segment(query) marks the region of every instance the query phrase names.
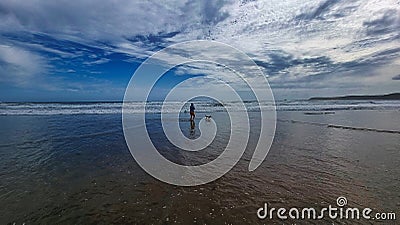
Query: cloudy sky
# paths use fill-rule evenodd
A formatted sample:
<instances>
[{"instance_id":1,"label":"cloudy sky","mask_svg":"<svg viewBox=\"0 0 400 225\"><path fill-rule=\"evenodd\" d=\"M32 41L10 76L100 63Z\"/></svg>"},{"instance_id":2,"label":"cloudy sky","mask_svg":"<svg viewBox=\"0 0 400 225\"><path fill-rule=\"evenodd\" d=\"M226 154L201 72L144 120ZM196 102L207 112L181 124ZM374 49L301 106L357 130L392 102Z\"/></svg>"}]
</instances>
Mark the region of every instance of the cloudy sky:
<instances>
[{"instance_id":1,"label":"cloudy sky","mask_svg":"<svg viewBox=\"0 0 400 225\"><path fill-rule=\"evenodd\" d=\"M262 69L269 81L276 98L280 99L287 98L294 99L325 95L360 94L379 94L400 91L400 0L321 0L215 1L129 1L63 0L57 1L37 0L23 1L1 0L0 5L0 101L68 101L91 100L121 100L130 78L140 63L156 51L175 43L192 40L213 40L229 44L248 54Z\"/></svg>"}]
</instances>

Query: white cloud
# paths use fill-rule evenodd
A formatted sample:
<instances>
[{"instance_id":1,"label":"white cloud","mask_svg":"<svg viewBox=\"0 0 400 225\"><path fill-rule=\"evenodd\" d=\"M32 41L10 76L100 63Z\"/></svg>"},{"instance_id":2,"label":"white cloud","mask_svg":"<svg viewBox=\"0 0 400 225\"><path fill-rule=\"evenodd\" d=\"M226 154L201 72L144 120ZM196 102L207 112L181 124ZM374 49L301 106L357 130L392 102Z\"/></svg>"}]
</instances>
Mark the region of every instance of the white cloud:
<instances>
[{"instance_id":1,"label":"white cloud","mask_svg":"<svg viewBox=\"0 0 400 225\"><path fill-rule=\"evenodd\" d=\"M102 58L92 61L84 62L85 65L91 65L102 64L106 63L110 61L110 59L106 58Z\"/></svg>"},{"instance_id":2,"label":"white cloud","mask_svg":"<svg viewBox=\"0 0 400 225\"><path fill-rule=\"evenodd\" d=\"M43 75L47 70L48 66L46 60L42 57L26 50L18 47L5 45L0 45L0 81L8 81L20 86L25 86L29 85L31 80L36 76Z\"/></svg>"},{"instance_id":3,"label":"white cloud","mask_svg":"<svg viewBox=\"0 0 400 225\"><path fill-rule=\"evenodd\" d=\"M397 0L378 1L374 0L358 0L354 1L334 0L305 0L228 1L197 1L193 0L155 1L105 1L85 0L77 2L65 0L57 1L34 0L30 1L20 1L2 0L0 4L0 35L10 33L24 36L24 32L48 35L56 39L71 41L102 49L109 53L123 53L135 60L146 58L161 47L180 42L197 39L211 39L230 44L248 54L254 59L265 65L263 69L274 83L283 86L287 82L299 82L299 87L303 88L308 85L311 90L314 84L330 87L347 82L352 85L369 85L371 79L360 79L359 73L368 69L367 61L379 57L379 63L372 65L376 74L365 73L375 80L380 80L380 91L385 84L391 90L392 77L399 73L392 70L385 70L379 67L393 67L400 57L399 51L383 57L378 56L384 51L396 49L399 43L400 31L400 6ZM24 44L24 40L12 40L20 46L11 50L0 50L0 56L3 62L9 61L7 66L2 65L0 73L9 73L11 68L18 69L20 75L38 74L42 72L45 61L42 56L29 50L41 51L56 54L64 58L80 57L80 54L73 54L67 51L36 44ZM90 65L107 62L107 58L94 57L92 61L85 63ZM19 60L12 62L8 51L14 51ZM305 59L320 59L326 60L317 65L317 62L309 63ZM356 84L343 77L353 76L358 77ZM31 62L37 61L37 67L26 60L28 56L32 58ZM201 73L201 68L191 68L191 72ZM215 57L233 57L220 54ZM38 71L31 74L27 71ZM170 61L176 60L172 56Z\"/></svg>"}]
</instances>

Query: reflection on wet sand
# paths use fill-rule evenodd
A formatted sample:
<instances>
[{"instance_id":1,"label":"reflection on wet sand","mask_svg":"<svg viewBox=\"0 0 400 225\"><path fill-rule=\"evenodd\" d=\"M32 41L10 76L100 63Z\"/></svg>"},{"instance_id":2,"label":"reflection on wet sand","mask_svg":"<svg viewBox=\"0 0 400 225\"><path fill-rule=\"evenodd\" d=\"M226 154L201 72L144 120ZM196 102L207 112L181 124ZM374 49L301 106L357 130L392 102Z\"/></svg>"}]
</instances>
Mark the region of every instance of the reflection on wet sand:
<instances>
[{"instance_id":1,"label":"reflection on wet sand","mask_svg":"<svg viewBox=\"0 0 400 225\"><path fill-rule=\"evenodd\" d=\"M119 115L77 116L0 117L2 128L0 132L1 143L10 143L0 146L1 174L0 223L33 224L86 224L90 223L119 224L240 224L283 223L278 219L260 221L255 212L266 202L274 207L314 207L318 209L330 204L335 205L337 197L346 196L349 206L369 207L377 211L397 211L400 201L399 193L400 181L399 154L400 144L398 134L327 128L326 126L315 126L305 123L278 122L275 139L269 154L263 164L253 172L248 172L248 165L252 155L251 149L257 141L250 135L249 149L237 165L223 177L206 185L191 187L181 187L165 184L146 174L135 162L126 146L119 122ZM163 146L163 153L178 161L204 162L216 157L227 142L230 133L228 120L224 120L224 115L215 113L213 117L218 124L219 133L211 148L198 153L179 152L160 136L162 129L155 120L147 125L153 129L151 136L159 146ZM364 120L366 115L371 124L363 122L365 126L383 129L396 123L397 114L376 111L367 113L357 112L310 116L294 112L278 113L280 120L294 120L321 123L357 125L355 119ZM359 220L345 221L326 218L320 221L284 221L285 223L316 224L326 223L345 224L365 224L371 221ZM198 137L199 132L195 122L182 121L181 127L186 136ZM256 131L259 124L255 123L258 114L250 114L250 123ZM86 135L86 133L104 133L106 135ZM383 119L388 121L374 124Z\"/></svg>"}]
</instances>

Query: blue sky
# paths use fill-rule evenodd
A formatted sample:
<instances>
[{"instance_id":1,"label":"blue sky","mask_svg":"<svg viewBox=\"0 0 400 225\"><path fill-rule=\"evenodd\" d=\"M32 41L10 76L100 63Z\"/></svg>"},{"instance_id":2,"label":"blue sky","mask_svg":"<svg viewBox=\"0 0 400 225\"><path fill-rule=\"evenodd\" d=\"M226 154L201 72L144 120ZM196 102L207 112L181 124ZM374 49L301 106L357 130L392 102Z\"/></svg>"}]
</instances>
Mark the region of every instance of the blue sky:
<instances>
[{"instance_id":1,"label":"blue sky","mask_svg":"<svg viewBox=\"0 0 400 225\"><path fill-rule=\"evenodd\" d=\"M400 90L400 4L397 0L378 1L368 0L347 1L343 0L237 1L97 1L93 0L73 1L46 1L42 0L22 1L2 0L0 6L0 101L47 101L122 100L125 89L132 75L141 62L158 50L175 43L192 40L214 40L232 45L246 53L261 67L269 81L276 98L305 98L313 96L353 94L382 94ZM171 72L158 85L161 91L195 74L177 74Z\"/></svg>"}]
</instances>

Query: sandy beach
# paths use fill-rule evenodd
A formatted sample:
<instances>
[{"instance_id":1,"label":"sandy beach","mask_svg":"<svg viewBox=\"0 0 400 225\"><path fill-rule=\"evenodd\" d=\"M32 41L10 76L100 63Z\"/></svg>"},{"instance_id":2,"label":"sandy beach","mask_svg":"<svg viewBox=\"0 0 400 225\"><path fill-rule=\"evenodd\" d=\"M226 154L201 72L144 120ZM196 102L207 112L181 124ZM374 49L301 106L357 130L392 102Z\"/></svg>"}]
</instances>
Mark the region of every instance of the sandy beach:
<instances>
[{"instance_id":1,"label":"sandy beach","mask_svg":"<svg viewBox=\"0 0 400 225\"><path fill-rule=\"evenodd\" d=\"M345 129L327 126L330 124L374 128L381 130L396 130L400 120L399 109L337 110L329 114L307 114L303 111L279 111L275 139L266 160L253 173L247 170L256 139L251 132L248 148L239 163L223 177L209 184L192 187L179 187L163 183L150 176L139 167L131 155L126 145L122 131L120 113L106 114L32 115L16 115L0 116L2 126L0 130L1 144L1 209L0 224L77 224L144 224L253 224L279 222L278 218L264 221L257 218L257 211L265 202L274 207L312 207L321 208L330 204L335 205L338 196L346 196L349 206L371 208L377 211L390 212L398 209L400 202L399 192L400 180L399 134L376 131ZM217 139L206 149L198 153L185 152L176 148L163 137L159 114L152 114L147 117L150 136L164 156L177 163L200 164L211 160L220 154L229 137L229 121L225 112L211 112L212 116L218 123ZM180 121L181 131L190 138L195 138L200 134L197 126L193 132L184 114ZM259 129L258 112L249 112L251 128ZM345 220L325 218L321 221L342 224ZM351 220L352 223L365 224L366 220ZM199 112L197 124L204 113ZM307 221L307 223L320 223L317 221Z\"/></svg>"}]
</instances>

